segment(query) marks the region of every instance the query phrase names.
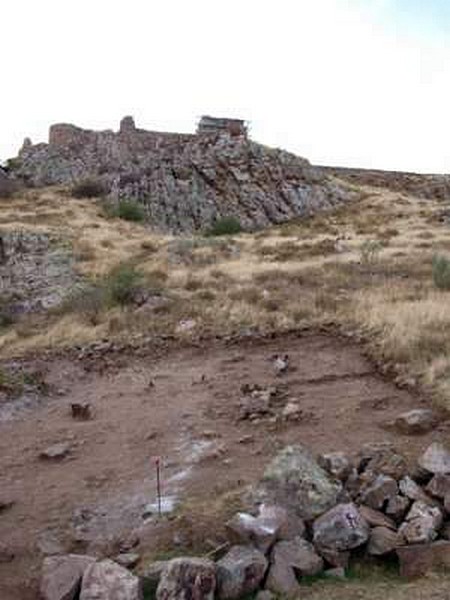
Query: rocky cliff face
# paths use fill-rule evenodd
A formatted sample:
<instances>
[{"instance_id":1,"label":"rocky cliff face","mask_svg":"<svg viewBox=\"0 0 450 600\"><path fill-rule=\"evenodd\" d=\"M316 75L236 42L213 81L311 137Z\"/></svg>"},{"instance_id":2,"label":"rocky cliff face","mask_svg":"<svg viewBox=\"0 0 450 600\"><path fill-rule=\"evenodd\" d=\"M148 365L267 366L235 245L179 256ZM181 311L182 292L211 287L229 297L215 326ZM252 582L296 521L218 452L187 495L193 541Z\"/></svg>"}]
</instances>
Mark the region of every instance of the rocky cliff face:
<instances>
[{"instance_id":1,"label":"rocky cliff face","mask_svg":"<svg viewBox=\"0 0 450 600\"><path fill-rule=\"evenodd\" d=\"M69 125L53 125L50 130L49 143L33 145L28 139L13 163L14 176L29 185L40 186L56 184L70 184L86 178L95 178L104 184L111 199L136 199L144 205L150 222L161 229L176 232L190 232L204 229L220 217L232 215L238 217L245 228L252 229L276 223L331 207L350 198L352 194L347 187L301 158L287 152L266 147L250 140L245 136L221 131L192 135L152 132L137 129L129 116L122 120L119 132L107 131L97 132L85 130Z\"/></svg>"}]
</instances>

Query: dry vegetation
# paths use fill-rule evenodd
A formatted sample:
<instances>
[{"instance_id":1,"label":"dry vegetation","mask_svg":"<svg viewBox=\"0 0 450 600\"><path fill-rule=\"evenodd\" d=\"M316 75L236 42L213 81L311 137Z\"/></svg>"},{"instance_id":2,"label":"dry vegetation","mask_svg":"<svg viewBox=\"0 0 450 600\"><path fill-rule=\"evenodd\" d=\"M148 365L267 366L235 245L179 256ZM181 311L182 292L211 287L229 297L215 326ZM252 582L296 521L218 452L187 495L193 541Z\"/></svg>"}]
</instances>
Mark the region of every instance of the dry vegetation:
<instances>
[{"instance_id":1,"label":"dry vegetation","mask_svg":"<svg viewBox=\"0 0 450 600\"><path fill-rule=\"evenodd\" d=\"M450 251L450 225L439 217L446 207L444 202L420 199L378 189L364 188L359 201L330 213L292 222L257 233L218 237L174 237L155 234L141 224L108 217L97 200L74 199L64 190L29 191L16 199L0 201L0 228L13 230L22 229L49 231L60 236L72 245L79 272L90 282L88 288L102 289L112 269L125 264L142 274L141 284L147 294L142 305L106 301L102 295L88 294L45 317L33 317L1 330L0 347L4 356L34 350L41 347L85 342L105 337L147 336L160 333L187 336L209 333L234 333L249 330L268 331L327 325L362 337L375 357L389 366L402 379L430 386L439 401L450 405L450 326L449 292L433 285L432 256Z\"/></svg>"}]
</instances>

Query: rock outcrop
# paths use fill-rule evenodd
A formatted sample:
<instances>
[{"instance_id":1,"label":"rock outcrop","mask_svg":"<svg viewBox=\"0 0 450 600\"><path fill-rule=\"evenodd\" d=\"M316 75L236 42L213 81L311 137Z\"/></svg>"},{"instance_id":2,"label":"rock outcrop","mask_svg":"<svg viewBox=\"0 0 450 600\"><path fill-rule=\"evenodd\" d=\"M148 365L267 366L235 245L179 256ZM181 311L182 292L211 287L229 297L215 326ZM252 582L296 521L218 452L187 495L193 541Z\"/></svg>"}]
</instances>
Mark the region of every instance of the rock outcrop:
<instances>
[{"instance_id":1,"label":"rock outcrop","mask_svg":"<svg viewBox=\"0 0 450 600\"><path fill-rule=\"evenodd\" d=\"M111 199L127 198L137 200L144 205L149 222L156 227L174 232L203 230L219 218L226 216L236 216L246 230L262 227L331 207L351 198L354 192L305 160L285 151L272 149L247 139L246 135L235 135L231 132L213 130L209 133L183 134L151 132L136 128L132 118L127 117L122 120L119 132L85 130L65 123L51 126L48 144L25 144L12 162L15 178L33 187L57 184L71 184L89 178L94 179L103 185Z\"/></svg>"}]
</instances>

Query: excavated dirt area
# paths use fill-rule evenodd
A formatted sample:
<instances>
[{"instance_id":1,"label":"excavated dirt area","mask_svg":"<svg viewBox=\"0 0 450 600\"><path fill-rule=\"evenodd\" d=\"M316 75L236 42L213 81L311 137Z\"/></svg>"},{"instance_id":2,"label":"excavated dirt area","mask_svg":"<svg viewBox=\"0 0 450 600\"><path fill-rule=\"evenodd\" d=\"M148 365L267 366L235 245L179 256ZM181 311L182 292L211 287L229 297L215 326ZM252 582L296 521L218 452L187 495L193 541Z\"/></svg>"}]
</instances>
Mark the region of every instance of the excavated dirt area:
<instances>
[{"instance_id":1,"label":"excavated dirt area","mask_svg":"<svg viewBox=\"0 0 450 600\"><path fill-rule=\"evenodd\" d=\"M356 451L366 442L389 440L411 458L430 443L446 434L445 424L426 436L404 437L381 426L402 411L426 405L427 399L399 389L383 378L363 355L359 347L345 340L325 335L300 334L268 339L249 339L231 343L222 341L175 348L165 347L141 353L127 353L80 359L61 357L34 359L31 366L43 370L53 392L48 397L12 412L11 405L0 407L0 499L13 499L13 506L0 512L0 541L15 553L14 561L0 565L0 600L25 600L37 597L35 587L44 550L58 542L65 549L111 552L137 531L141 539L140 554L151 554L158 545L158 527L150 517L145 525L143 515L156 500L154 457L162 457L163 510L174 511L170 522L174 550L189 544L175 528L183 507L212 502L257 480L277 450L287 444L300 442L319 452L335 450ZM239 403L244 385L276 386L284 406L287 400L298 400L301 410L297 420L290 421L265 415L254 422L240 419ZM69 454L61 460L44 460L38 455L49 446L59 442L69 444ZM77 422L71 417L70 403L88 401L92 405L93 419ZM284 376L276 376L272 356L289 353L290 367ZM207 534L215 541L214 529L209 523Z\"/></svg>"}]
</instances>

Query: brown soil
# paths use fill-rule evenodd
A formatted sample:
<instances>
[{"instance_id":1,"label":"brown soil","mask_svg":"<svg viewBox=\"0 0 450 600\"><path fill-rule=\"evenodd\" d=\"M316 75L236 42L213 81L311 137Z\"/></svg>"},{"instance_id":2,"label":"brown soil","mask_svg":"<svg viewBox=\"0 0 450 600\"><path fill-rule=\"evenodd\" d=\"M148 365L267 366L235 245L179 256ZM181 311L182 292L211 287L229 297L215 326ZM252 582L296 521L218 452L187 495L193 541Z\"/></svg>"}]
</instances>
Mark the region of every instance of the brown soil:
<instances>
[{"instance_id":1,"label":"brown soil","mask_svg":"<svg viewBox=\"0 0 450 600\"><path fill-rule=\"evenodd\" d=\"M36 597L35 587L42 558L36 546L44 531L56 534L68 547L109 552L138 528L144 534L142 514L144 505L155 501L154 457L160 456L163 463L163 490L166 497L173 496L180 504L178 516L188 507L205 505L256 481L275 452L286 444L300 442L319 452L335 450L357 451L364 442L389 440L412 458L433 439L445 435L445 424L429 436L403 437L379 427L402 411L424 405L428 400L399 389L382 377L364 357L358 345L325 335L291 335L272 339L247 340L232 344L220 341L183 348L164 349L141 356L120 355L103 359L71 360L67 358L43 359L32 364L47 371L47 379L55 391L47 400L7 421L0 422L0 499L4 495L17 501L11 509L0 512L0 540L17 554L13 563L0 565L0 599L22 600ZM245 383L282 386L291 398L299 399L304 415L299 422L278 423L267 417L256 423L239 420L240 387ZM40 451L57 442L70 442L71 454L59 463L39 459ZM78 422L70 418L70 402L89 401L95 414L93 420ZM270 357L278 353L290 353L291 367L285 376L276 378ZM142 535L141 553L153 553L157 540L155 527L150 525L151 536ZM216 539L213 529L209 530L211 540ZM183 548L183 540L174 540Z\"/></svg>"}]
</instances>

